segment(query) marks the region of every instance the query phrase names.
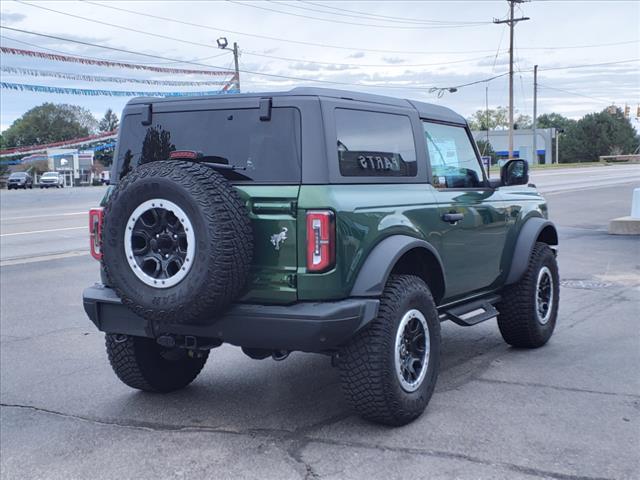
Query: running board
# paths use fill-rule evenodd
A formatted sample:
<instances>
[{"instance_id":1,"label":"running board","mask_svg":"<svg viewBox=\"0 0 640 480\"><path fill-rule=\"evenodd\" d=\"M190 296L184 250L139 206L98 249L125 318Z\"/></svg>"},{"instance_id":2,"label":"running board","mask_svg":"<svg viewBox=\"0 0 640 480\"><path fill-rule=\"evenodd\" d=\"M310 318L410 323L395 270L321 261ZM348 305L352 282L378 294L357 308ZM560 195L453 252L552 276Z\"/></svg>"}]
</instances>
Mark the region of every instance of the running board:
<instances>
[{"instance_id":1,"label":"running board","mask_svg":"<svg viewBox=\"0 0 640 480\"><path fill-rule=\"evenodd\" d=\"M488 296L475 301L457 306L444 311L443 316L448 319L461 326L471 326L493 318L497 316L498 312L494 306L494 304L500 301L501 297L497 295Z\"/></svg>"}]
</instances>

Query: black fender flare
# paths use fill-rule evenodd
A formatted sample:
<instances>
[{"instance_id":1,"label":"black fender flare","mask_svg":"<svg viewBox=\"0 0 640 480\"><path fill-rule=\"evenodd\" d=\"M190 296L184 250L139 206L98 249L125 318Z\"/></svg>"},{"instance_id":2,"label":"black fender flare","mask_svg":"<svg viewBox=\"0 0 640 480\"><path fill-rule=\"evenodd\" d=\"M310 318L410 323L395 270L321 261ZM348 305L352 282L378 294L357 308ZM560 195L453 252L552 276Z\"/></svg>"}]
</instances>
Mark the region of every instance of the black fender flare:
<instances>
[{"instance_id":1,"label":"black fender flare","mask_svg":"<svg viewBox=\"0 0 640 480\"><path fill-rule=\"evenodd\" d=\"M527 219L520 230L512 257L511 266L505 284L507 285L515 283L524 275L528 265L529 260L535 244L541 233L545 229L550 228L552 232L552 238L550 245L558 245L558 235L555 225L551 221L538 217Z\"/></svg>"},{"instance_id":2,"label":"black fender flare","mask_svg":"<svg viewBox=\"0 0 640 480\"><path fill-rule=\"evenodd\" d=\"M444 280L444 271L442 259L437 251L430 243L414 237L399 234L385 238L374 247L360 269L351 292L351 296L360 297L374 297L382 295L389 276L393 268L401 257L407 252L416 248L425 249L434 256L438 263Z\"/></svg>"}]
</instances>

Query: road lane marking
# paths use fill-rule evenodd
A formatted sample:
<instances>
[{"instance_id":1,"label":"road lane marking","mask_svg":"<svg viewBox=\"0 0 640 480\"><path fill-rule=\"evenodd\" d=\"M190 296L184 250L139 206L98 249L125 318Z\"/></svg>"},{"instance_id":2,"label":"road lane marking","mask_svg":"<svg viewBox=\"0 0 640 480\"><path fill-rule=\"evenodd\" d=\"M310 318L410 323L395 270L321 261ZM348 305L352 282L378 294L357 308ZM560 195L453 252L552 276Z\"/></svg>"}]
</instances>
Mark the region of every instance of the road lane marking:
<instances>
[{"instance_id":1,"label":"road lane marking","mask_svg":"<svg viewBox=\"0 0 640 480\"><path fill-rule=\"evenodd\" d=\"M88 230L88 226L82 226L80 227L73 227L63 228L44 230L31 231L0 234L0 237L15 236L22 235L35 234L55 232L64 231L84 229Z\"/></svg>"},{"instance_id":2,"label":"road lane marking","mask_svg":"<svg viewBox=\"0 0 640 480\"><path fill-rule=\"evenodd\" d=\"M73 257L84 256L90 255L87 250L78 251L73 251L57 253L48 254L37 256L16 257L4 260L0 260L0 267L40 262Z\"/></svg>"},{"instance_id":3,"label":"road lane marking","mask_svg":"<svg viewBox=\"0 0 640 480\"><path fill-rule=\"evenodd\" d=\"M88 210L80 212L62 213L57 214L39 215L26 216L16 217L12 217L2 218L3 221L20 220L26 219L43 218L55 217L59 216L63 216L88 215Z\"/></svg>"}]
</instances>

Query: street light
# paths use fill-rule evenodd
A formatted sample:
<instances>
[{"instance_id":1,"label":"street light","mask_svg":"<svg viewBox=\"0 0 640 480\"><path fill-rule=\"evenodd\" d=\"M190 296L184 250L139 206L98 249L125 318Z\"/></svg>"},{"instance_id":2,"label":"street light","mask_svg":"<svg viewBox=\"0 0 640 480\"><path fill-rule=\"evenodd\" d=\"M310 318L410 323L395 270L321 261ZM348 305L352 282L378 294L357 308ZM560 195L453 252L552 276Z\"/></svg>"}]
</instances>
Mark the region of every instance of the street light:
<instances>
[{"instance_id":1,"label":"street light","mask_svg":"<svg viewBox=\"0 0 640 480\"><path fill-rule=\"evenodd\" d=\"M235 74L234 78L236 86L239 94L240 91L240 78L238 58L239 57L238 50L238 45L235 41L233 45L233 50L235 69ZM226 37L219 37L217 41L218 48L226 50L228 49L228 41Z\"/></svg>"}]
</instances>

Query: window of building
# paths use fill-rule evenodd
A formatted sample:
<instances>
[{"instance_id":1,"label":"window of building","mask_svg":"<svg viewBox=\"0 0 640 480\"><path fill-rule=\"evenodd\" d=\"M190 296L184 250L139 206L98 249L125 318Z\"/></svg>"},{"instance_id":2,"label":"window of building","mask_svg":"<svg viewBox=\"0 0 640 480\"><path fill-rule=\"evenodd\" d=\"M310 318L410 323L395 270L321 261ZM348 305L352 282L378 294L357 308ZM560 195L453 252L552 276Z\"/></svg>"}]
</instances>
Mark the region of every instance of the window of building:
<instances>
[{"instance_id":1,"label":"window of building","mask_svg":"<svg viewBox=\"0 0 640 480\"><path fill-rule=\"evenodd\" d=\"M337 144L340 172L343 176L373 176L400 177L417 176L415 144L410 120L407 116L394 114L345 109L336 109L335 113L337 137Z\"/></svg>"},{"instance_id":2,"label":"window of building","mask_svg":"<svg viewBox=\"0 0 640 480\"><path fill-rule=\"evenodd\" d=\"M437 188L475 188L482 187L484 183L483 171L478 159L473 145L464 127L434 123L424 121L423 124L432 171L432 183Z\"/></svg>"}]
</instances>

